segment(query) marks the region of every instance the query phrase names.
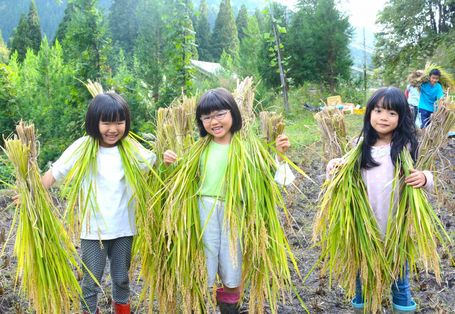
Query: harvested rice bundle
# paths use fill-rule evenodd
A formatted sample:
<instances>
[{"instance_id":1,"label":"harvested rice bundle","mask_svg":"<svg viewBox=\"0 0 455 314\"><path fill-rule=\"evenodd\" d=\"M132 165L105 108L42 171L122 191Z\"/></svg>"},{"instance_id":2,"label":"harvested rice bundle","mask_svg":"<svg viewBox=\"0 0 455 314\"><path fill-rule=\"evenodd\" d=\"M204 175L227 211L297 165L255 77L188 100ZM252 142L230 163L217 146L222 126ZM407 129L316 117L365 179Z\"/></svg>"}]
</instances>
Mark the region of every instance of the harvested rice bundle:
<instances>
[{"instance_id":1,"label":"harvested rice bundle","mask_svg":"<svg viewBox=\"0 0 455 314\"><path fill-rule=\"evenodd\" d=\"M452 74L448 72L443 68L442 67L435 64L429 63L427 63L424 70L423 70L426 75L421 77L417 78L417 85L421 85L422 83L430 81L429 80L429 75L431 70L434 69L438 69L441 73L441 77L440 75L439 81L444 88L447 89L453 89L455 86L455 82Z\"/></svg>"},{"instance_id":2,"label":"harvested rice bundle","mask_svg":"<svg viewBox=\"0 0 455 314\"><path fill-rule=\"evenodd\" d=\"M259 116L261 125L262 137L269 143L273 143L276 139L277 136L283 133L285 127L284 120L281 114L278 114L274 112L262 111Z\"/></svg>"},{"instance_id":3,"label":"harvested rice bundle","mask_svg":"<svg viewBox=\"0 0 455 314\"><path fill-rule=\"evenodd\" d=\"M195 97L189 97L183 96L167 108L159 108L157 114L157 119L156 124L157 132L156 151L158 156L162 156L165 150L169 149L175 152L180 156L183 155L194 142L195 134L195 123L194 118L196 105L196 101Z\"/></svg>"},{"instance_id":4,"label":"harvested rice bundle","mask_svg":"<svg viewBox=\"0 0 455 314\"><path fill-rule=\"evenodd\" d=\"M345 122L343 113L339 110L335 108L330 108L326 107L321 111L314 115L316 121L319 127L322 141L323 145L324 156L326 160L329 160L343 156L346 152L347 146L347 142Z\"/></svg>"},{"instance_id":5,"label":"harvested rice bundle","mask_svg":"<svg viewBox=\"0 0 455 314\"><path fill-rule=\"evenodd\" d=\"M345 289L348 297L355 296L356 278L359 272L361 281L366 310L375 313L380 308L384 291L390 287L391 282L390 269L384 253L384 246L378 226L366 193L366 188L361 176L360 166L361 142L343 157L344 162L339 166L333 178L324 183L321 193L320 210L315 219L313 239L321 248L322 274L329 273L330 285L333 277Z\"/></svg>"},{"instance_id":6,"label":"harvested rice bundle","mask_svg":"<svg viewBox=\"0 0 455 314\"><path fill-rule=\"evenodd\" d=\"M417 189L404 183L402 173L404 171L404 177L408 176L413 168L413 161L408 150L404 149L400 154L400 159L401 167L397 167L394 182L395 190L400 192L398 205L394 211L390 211L385 240L385 252L388 264L391 268L393 278L397 278L402 275L406 262L409 263L410 270L415 272L416 268L417 262L421 262L426 271L433 271L438 282L441 280L440 267L440 259L437 250L438 244L442 244L447 250L447 244L451 241L436 213L433 209L422 189ZM391 199L395 199L393 193Z\"/></svg>"},{"instance_id":7,"label":"harvested rice bundle","mask_svg":"<svg viewBox=\"0 0 455 314\"><path fill-rule=\"evenodd\" d=\"M36 159L37 155L34 125L27 125L21 122L15 127L18 135L5 141L5 152L15 168L16 174L16 183L20 204L16 209L15 219L19 219L18 224L14 252L17 257L17 265L16 284L20 284L20 289L26 295L36 313L69 313L78 311L79 301L82 292L73 270L81 271L78 265L79 259L76 250L57 216L58 210L54 205L48 192L41 183L41 178Z\"/></svg>"},{"instance_id":8,"label":"harvested rice bundle","mask_svg":"<svg viewBox=\"0 0 455 314\"><path fill-rule=\"evenodd\" d=\"M437 110L432 114L430 123L426 128L419 147L419 158L417 162L417 169L434 169L435 165L435 159L439 156L441 149L447 142L447 135L455 123L455 114L454 110L449 109L453 101L450 99L442 99L439 103Z\"/></svg>"}]
</instances>

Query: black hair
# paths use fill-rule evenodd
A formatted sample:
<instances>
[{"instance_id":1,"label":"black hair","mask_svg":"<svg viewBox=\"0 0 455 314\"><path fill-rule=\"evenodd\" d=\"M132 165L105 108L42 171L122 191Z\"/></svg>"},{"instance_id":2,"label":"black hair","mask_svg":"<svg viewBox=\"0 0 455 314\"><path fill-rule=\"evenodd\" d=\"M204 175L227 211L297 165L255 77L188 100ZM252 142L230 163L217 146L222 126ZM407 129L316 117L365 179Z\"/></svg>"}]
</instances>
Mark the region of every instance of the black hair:
<instances>
[{"instance_id":1,"label":"black hair","mask_svg":"<svg viewBox=\"0 0 455 314\"><path fill-rule=\"evenodd\" d=\"M375 92L368 101L364 118L364 123L362 132L364 138L362 148L361 167L367 169L379 166L374 160L371 155L371 147L375 144L379 137L377 133L372 126L370 121L371 117L371 113L375 108L380 107L388 110L392 110L398 113L398 124L396 128L393 132L391 143L391 158L394 164L395 164L402 149L409 144L411 155L414 161L416 160L417 150L417 144L415 124L407 101L405 96L401 90L395 87L384 87Z\"/></svg>"},{"instance_id":2,"label":"black hair","mask_svg":"<svg viewBox=\"0 0 455 314\"><path fill-rule=\"evenodd\" d=\"M125 131L123 138L128 135L130 128L131 121L129 108L127 102L119 95L113 92L106 92L108 93L99 94L93 98L89 105L86 115L85 124L86 134L96 139L100 139L101 135L99 131L99 122L101 121L106 122L125 121Z\"/></svg>"},{"instance_id":3,"label":"black hair","mask_svg":"<svg viewBox=\"0 0 455 314\"><path fill-rule=\"evenodd\" d=\"M219 88L213 89L206 92L200 99L197 105L196 112L196 120L199 130L201 138L207 136L207 132L204 127L203 123L200 119L202 115L208 115L214 111L225 110L229 110L232 117L232 126L230 130L231 133L234 133L238 131L242 128L242 120L240 111L236 102L233 96L229 91L224 88Z\"/></svg>"},{"instance_id":4,"label":"black hair","mask_svg":"<svg viewBox=\"0 0 455 314\"><path fill-rule=\"evenodd\" d=\"M429 76L435 75L436 76L440 77L441 75L441 73L439 69L435 68L431 70L429 74Z\"/></svg>"}]
</instances>

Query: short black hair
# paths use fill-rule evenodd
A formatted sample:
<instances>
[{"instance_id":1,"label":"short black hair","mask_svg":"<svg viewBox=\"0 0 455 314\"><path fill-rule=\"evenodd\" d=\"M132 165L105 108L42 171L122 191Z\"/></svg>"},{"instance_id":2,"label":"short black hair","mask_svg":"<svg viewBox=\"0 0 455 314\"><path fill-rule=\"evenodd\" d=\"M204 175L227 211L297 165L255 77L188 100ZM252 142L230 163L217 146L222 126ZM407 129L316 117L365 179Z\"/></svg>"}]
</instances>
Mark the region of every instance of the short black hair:
<instances>
[{"instance_id":1,"label":"short black hair","mask_svg":"<svg viewBox=\"0 0 455 314\"><path fill-rule=\"evenodd\" d=\"M113 92L106 92L108 93L99 94L93 98L89 105L86 115L85 122L85 128L87 135L88 135L96 139L100 139L101 135L99 131L99 122L102 121L106 122L125 121L125 131L123 138L127 136L129 132L131 123L130 112L127 102L119 95Z\"/></svg>"},{"instance_id":2,"label":"short black hair","mask_svg":"<svg viewBox=\"0 0 455 314\"><path fill-rule=\"evenodd\" d=\"M429 76L435 75L436 76L440 77L441 75L441 73L439 69L435 68L431 70L429 74Z\"/></svg>"},{"instance_id":3,"label":"short black hair","mask_svg":"<svg viewBox=\"0 0 455 314\"><path fill-rule=\"evenodd\" d=\"M242 128L242 119L240 111L236 102L233 96L227 89L219 87L215 89L210 90L203 95L200 99L197 105L196 112L196 120L199 130L201 138L207 136L207 132L204 127L203 123L200 119L202 115L208 115L214 111L225 110L230 110L232 118L232 126L230 130L231 133L234 133L238 131Z\"/></svg>"}]
</instances>

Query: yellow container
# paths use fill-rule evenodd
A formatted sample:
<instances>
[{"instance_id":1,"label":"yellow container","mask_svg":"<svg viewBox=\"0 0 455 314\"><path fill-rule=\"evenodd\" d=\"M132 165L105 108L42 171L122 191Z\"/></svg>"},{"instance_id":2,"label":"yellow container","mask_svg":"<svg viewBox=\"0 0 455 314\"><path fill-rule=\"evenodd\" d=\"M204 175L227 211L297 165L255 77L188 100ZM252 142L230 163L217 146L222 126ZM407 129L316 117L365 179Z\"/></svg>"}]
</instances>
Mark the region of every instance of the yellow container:
<instances>
[{"instance_id":1,"label":"yellow container","mask_svg":"<svg viewBox=\"0 0 455 314\"><path fill-rule=\"evenodd\" d=\"M327 98L327 105L330 106L340 104L342 104L341 96L337 95L335 96L331 96Z\"/></svg>"},{"instance_id":2,"label":"yellow container","mask_svg":"<svg viewBox=\"0 0 455 314\"><path fill-rule=\"evenodd\" d=\"M354 110L354 114L358 115L362 115L365 114L366 108L364 107L362 108L358 108L360 109L355 108Z\"/></svg>"}]
</instances>

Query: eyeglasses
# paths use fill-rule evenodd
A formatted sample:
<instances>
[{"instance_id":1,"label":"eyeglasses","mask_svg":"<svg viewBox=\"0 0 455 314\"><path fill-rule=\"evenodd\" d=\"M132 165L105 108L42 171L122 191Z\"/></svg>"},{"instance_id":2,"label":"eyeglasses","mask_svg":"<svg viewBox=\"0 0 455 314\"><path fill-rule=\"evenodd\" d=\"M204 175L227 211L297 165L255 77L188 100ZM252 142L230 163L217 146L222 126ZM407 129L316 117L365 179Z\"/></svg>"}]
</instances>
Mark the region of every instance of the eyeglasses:
<instances>
[{"instance_id":1,"label":"eyeglasses","mask_svg":"<svg viewBox=\"0 0 455 314\"><path fill-rule=\"evenodd\" d=\"M211 115L204 115L200 117L200 119L204 124L208 123L213 119L219 121L223 120L227 113L231 111L229 110L223 110Z\"/></svg>"}]
</instances>

